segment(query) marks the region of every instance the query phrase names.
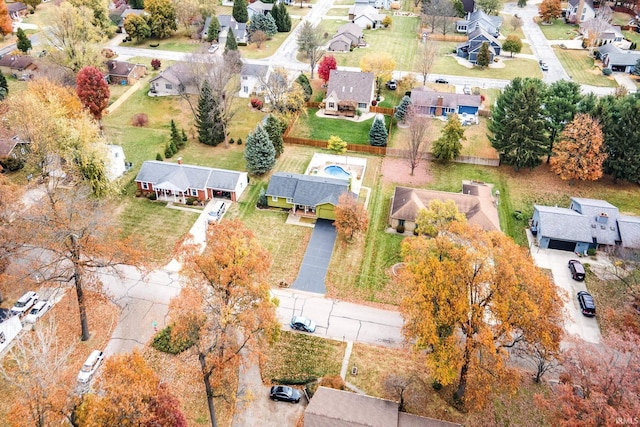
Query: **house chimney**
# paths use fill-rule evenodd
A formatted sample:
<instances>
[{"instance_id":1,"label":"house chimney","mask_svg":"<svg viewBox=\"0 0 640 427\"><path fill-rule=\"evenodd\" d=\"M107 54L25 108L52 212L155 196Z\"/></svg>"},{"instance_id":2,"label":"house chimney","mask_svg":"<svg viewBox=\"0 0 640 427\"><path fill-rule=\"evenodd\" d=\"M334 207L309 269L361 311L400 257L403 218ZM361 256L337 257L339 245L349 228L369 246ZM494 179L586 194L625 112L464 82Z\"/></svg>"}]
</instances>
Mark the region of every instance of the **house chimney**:
<instances>
[{"instance_id":1,"label":"house chimney","mask_svg":"<svg viewBox=\"0 0 640 427\"><path fill-rule=\"evenodd\" d=\"M443 97L439 95L436 101L436 109L435 114L436 116L440 116L442 115Z\"/></svg>"},{"instance_id":2,"label":"house chimney","mask_svg":"<svg viewBox=\"0 0 640 427\"><path fill-rule=\"evenodd\" d=\"M178 157L177 159L177 163L180 165L182 165L182 157Z\"/></svg>"}]
</instances>

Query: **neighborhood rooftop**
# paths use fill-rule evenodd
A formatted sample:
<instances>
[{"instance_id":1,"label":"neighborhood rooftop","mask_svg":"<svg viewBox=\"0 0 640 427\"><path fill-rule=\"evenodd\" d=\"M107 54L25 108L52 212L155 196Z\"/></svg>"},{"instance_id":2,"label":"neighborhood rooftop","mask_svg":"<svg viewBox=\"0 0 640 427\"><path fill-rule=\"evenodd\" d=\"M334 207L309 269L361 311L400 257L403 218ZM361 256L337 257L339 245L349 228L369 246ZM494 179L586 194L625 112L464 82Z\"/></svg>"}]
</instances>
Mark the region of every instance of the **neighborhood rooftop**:
<instances>
[{"instance_id":1,"label":"neighborhood rooftop","mask_svg":"<svg viewBox=\"0 0 640 427\"><path fill-rule=\"evenodd\" d=\"M294 204L309 206L316 206L325 203L333 204L334 206L338 204L338 198L344 193L349 191L349 184L347 180L332 178L283 172L277 172L272 175L266 191L266 196L270 197L274 196L292 199Z\"/></svg>"}]
</instances>

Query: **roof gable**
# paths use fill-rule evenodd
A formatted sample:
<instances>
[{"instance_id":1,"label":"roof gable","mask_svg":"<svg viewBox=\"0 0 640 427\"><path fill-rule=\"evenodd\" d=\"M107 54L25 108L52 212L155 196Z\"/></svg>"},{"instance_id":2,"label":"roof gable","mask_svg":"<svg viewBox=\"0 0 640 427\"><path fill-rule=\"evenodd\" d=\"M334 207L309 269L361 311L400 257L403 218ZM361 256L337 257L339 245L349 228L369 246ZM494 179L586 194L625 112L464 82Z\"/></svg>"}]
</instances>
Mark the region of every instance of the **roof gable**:
<instances>
[{"instance_id":1,"label":"roof gable","mask_svg":"<svg viewBox=\"0 0 640 427\"><path fill-rule=\"evenodd\" d=\"M269 182L266 192L267 196L283 197L293 200L293 203L308 206L316 206L327 203L336 206L338 203L338 198L344 193L349 191L349 184L347 180L282 172L278 172L273 174Z\"/></svg>"},{"instance_id":2,"label":"roof gable","mask_svg":"<svg viewBox=\"0 0 640 427\"><path fill-rule=\"evenodd\" d=\"M534 205L534 212L537 211L539 216L538 230L539 236L569 241L584 242L591 243L592 239L588 219L579 213L567 208Z\"/></svg>"},{"instance_id":3,"label":"roof gable","mask_svg":"<svg viewBox=\"0 0 640 427\"><path fill-rule=\"evenodd\" d=\"M349 100L368 104L371 100L374 82L374 74L370 72L361 72L349 71L331 70L327 92L329 94L334 93L341 100Z\"/></svg>"},{"instance_id":4,"label":"roof gable","mask_svg":"<svg viewBox=\"0 0 640 427\"><path fill-rule=\"evenodd\" d=\"M437 106L438 98L443 98L442 106L449 108L456 108L460 106L480 107L482 101L480 95L468 95L434 91L424 88L417 88L412 90L410 96L412 103L417 106Z\"/></svg>"},{"instance_id":5,"label":"roof gable","mask_svg":"<svg viewBox=\"0 0 640 427\"><path fill-rule=\"evenodd\" d=\"M152 183L155 188L164 189L175 191L185 191L190 188L200 189L211 188L231 191L235 189L241 176L246 173L242 172L166 162L160 161L145 161L142 166L135 180L137 182L145 182Z\"/></svg>"},{"instance_id":6,"label":"roof gable","mask_svg":"<svg viewBox=\"0 0 640 427\"><path fill-rule=\"evenodd\" d=\"M8 67L14 69L23 69L34 63L34 57L27 55L13 55L9 54L1 57L0 60L0 66Z\"/></svg>"}]
</instances>

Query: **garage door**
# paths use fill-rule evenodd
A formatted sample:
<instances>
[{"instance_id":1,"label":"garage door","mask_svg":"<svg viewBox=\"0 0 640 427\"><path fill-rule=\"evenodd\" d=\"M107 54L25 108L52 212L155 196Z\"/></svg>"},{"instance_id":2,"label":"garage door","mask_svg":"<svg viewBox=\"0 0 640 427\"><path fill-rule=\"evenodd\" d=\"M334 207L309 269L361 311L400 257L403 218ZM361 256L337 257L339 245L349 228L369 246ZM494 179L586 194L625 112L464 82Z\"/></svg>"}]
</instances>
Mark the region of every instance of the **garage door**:
<instances>
[{"instance_id":1,"label":"garage door","mask_svg":"<svg viewBox=\"0 0 640 427\"><path fill-rule=\"evenodd\" d=\"M555 249L560 250L571 251L571 252L575 251L576 243L577 242L564 241L560 240L550 239L548 247L550 249Z\"/></svg>"}]
</instances>

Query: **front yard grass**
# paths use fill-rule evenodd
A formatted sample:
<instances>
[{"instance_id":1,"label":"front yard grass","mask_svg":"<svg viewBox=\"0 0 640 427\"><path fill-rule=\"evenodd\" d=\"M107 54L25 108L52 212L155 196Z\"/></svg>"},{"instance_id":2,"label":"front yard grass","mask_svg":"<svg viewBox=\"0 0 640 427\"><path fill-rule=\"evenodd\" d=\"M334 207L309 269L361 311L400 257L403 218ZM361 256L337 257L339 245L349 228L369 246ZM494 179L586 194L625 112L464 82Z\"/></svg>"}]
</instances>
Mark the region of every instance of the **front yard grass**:
<instances>
[{"instance_id":1,"label":"front yard grass","mask_svg":"<svg viewBox=\"0 0 640 427\"><path fill-rule=\"evenodd\" d=\"M288 384L303 384L327 375L339 375L346 343L304 334L283 331L279 340L270 347L260 361L262 379L265 384L281 383Z\"/></svg>"},{"instance_id":2,"label":"front yard grass","mask_svg":"<svg viewBox=\"0 0 640 427\"><path fill-rule=\"evenodd\" d=\"M264 42L260 49L257 48L255 44L249 44L246 46L239 46L239 50L241 53L243 58L252 59L260 59L268 57L274 54L288 36L295 30L296 26L300 23L300 19L296 18L291 18L292 23L291 32L276 33L271 39Z\"/></svg>"},{"instance_id":3,"label":"front yard grass","mask_svg":"<svg viewBox=\"0 0 640 427\"><path fill-rule=\"evenodd\" d=\"M594 58L590 57L587 50L577 50L561 49L554 47L555 53L563 67L576 83L596 86L609 87L616 87L617 83L612 76L604 76L601 69L595 65Z\"/></svg>"},{"instance_id":4,"label":"front yard grass","mask_svg":"<svg viewBox=\"0 0 640 427\"><path fill-rule=\"evenodd\" d=\"M418 45L417 38L417 30L420 18L412 17L392 16L393 24L388 28L365 30L363 31L365 39L367 43L367 47L354 49L352 52L338 53L334 53L336 60L338 66L344 66L359 67L360 61L363 57L370 54L374 55L379 52L386 52L392 55L396 63L395 69L400 70L413 70L413 66ZM337 29L348 22L347 20L336 20L332 19L322 21L322 26L330 36L334 35Z\"/></svg>"},{"instance_id":5,"label":"front yard grass","mask_svg":"<svg viewBox=\"0 0 640 427\"><path fill-rule=\"evenodd\" d=\"M518 58L500 57L500 62L504 63L504 67L498 68L488 68L482 69L478 67L470 68L460 65L453 54L438 57L432 69L432 73L437 74L446 74L462 76L473 78L479 77L510 80L516 77L533 77L542 78L542 72L540 71L538 62L534 60L525 58Z\"/></svg>"},{"instance_id":6,"label":"front yard grass","mask_svg":"<svg viewBox=\"0 0 640 427\"><path fill-rule=\"evenodd\" d=\"M306 115L300 115L289 136L322 140L327 140L332 136L338 136L347 143L365 145L369 145L369 133L374 119L373 117L366 120L359 119L355 121L343 118L336 118L317 116L318 109L309 108ZM385 116L386 127L389 128L391 117Z\"/></svg>"},{"instance_id":7,"label":"front yard grass","mask_svg":"<svg viewBox=\"0 0 640 427\"><path fill-rule=\"evenodd\" d=\"M579 35L577 26L573 24L566 24L562 18L559 18L554 20L553 24L549 25L539 23L540 28L547 39L548 40L570 40L574 38Z\"/></svg>"}]
</instances>

